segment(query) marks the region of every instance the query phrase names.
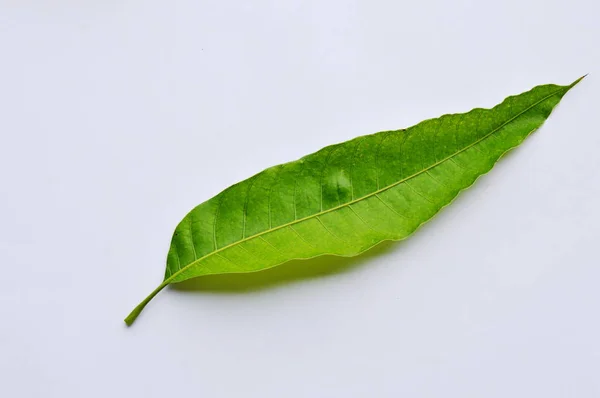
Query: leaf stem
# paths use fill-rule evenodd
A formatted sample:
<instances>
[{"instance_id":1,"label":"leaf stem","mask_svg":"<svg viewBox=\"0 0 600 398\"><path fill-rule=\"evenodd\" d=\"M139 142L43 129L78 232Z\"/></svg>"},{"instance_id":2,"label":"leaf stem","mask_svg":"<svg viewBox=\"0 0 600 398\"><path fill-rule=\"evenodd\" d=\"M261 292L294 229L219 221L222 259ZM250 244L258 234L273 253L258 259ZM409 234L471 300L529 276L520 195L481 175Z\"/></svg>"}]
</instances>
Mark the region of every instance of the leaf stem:
<instances>
[{"instance_id":1,"label":"leaf stem","mask_svg":"<svg viewBox=\"0 0 600 398\"><path fill-rule=\"evenodd\" d=\"M165 287L169 284L170 280L168 279L162 283L139 304L132 311L124 320L127 326L131 326L147 304Z\"/></svg>"}]
</instances>

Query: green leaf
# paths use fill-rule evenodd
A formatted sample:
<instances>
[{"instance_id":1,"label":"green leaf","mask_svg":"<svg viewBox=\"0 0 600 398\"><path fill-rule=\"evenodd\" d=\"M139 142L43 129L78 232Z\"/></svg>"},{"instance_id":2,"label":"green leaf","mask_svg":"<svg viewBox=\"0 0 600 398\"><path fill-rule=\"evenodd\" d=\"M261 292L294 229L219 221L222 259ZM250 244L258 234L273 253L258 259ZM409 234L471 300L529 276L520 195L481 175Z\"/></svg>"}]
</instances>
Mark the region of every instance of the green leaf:
<instances>
[{"instance_id":1,"label":"green leaf","mask_svg":"<svg viewBox=\"0 0 600 398\"><path fill-rule=\"evenodd\" d=\"M355 256L383 241L404 239L454 199L460 191L472 185L477 178L490 170L501 156L519 144L542 124L561 98L584 77L567 86L543 85L522 94L510 97L492 109L478 108L463 114L445 115L439 118L427 120L407 129L381 132L356 138L340 144L333 145L295 161L270 168L228 188L195 208L183 218L175 230L168 254L164 282L135 308L125 321L130 326L148 302L167 285L203 275L253 272L273 267L293 259L306 259L327 254L343 256Z\"/></svg>"}]
</instances>

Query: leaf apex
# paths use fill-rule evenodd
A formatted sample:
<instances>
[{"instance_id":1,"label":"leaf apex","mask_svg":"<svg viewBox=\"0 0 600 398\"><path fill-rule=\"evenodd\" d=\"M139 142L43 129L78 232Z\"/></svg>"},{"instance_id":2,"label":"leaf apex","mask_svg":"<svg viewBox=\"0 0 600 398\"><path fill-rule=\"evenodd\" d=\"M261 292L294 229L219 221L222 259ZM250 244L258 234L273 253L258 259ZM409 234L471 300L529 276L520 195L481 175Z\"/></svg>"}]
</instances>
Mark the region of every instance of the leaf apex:
<instances>
[{"instance_id":1,"label":"leaf apex","mask_svg":"<svg viewBox=\"0 0 600 398\"><path fill-rule=\"evenodd\" d=\"M586 73L586 74L582 76L569 85L569 88L571 88L578 84L581 81L587 76L588 76L589 73Z\"/></svg>"}]
</instances>

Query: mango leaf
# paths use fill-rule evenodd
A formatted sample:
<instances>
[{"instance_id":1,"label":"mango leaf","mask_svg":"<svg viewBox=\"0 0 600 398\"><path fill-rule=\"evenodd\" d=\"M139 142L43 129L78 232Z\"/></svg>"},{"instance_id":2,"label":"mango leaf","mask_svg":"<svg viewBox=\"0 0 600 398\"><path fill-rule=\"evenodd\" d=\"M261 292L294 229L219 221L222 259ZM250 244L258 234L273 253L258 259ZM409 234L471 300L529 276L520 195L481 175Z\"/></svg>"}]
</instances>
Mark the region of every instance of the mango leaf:
<instances>
[{"instance_id":1,"label":"mango leaf","mask_svg":"<svg viewBox=\"0 0 600 398\"><path fill-rule=\"evenodd\" d=\"M295 161L272 167L228 188L195 208L185 216L176 228L168 252L166 270L163 283L137 306L124 321L130 326L150 300L167 285L203 275L253 272L273 267L293 259L307 259L322 255L355 256L383 241L404 239L454 199L460 191L472 185L479 176L488 172L501 156L519 144L542 124L564 95L583 78L567 86L542 85L520 95L509 97L492 109L477 108L467 113L448 115L424 121L410 128L362 136L343 143L329 146Z\"/></svg>"}]
</instances>

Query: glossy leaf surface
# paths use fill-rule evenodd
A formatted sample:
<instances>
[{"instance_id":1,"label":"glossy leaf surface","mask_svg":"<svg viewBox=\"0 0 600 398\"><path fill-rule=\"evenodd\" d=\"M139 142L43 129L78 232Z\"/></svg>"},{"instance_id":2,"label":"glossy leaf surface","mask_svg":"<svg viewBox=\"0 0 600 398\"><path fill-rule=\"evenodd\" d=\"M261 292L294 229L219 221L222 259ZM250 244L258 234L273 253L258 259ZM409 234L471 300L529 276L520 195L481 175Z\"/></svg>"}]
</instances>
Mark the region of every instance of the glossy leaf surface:
<instances>
[{"instance_id":1,"label":"glossy leaf surface","mask_svg":"<svg viewBox=\"0 0 600 398\"><path fill-rule=\"evenodd\" d=\"M519 144L542 124L567 91L580 80L568 86L548 85L538 86L528 92L508 98L492 109L478 108L463 114L445 115L439 118L427 120L407 129L381 132L356 138L340 144L333 145L295 161L273 167L228 188L195 208L183 218L175 230L168 254L164 282L125 319L130 325L147 303L166 285L209 274L242 273L259 271L296 259L306 259L326 254L354 256L385 240L403 240L454 199L459 192L473 184L479 176L489 171L502 155Z\"/></svg>"}]
</instances>

